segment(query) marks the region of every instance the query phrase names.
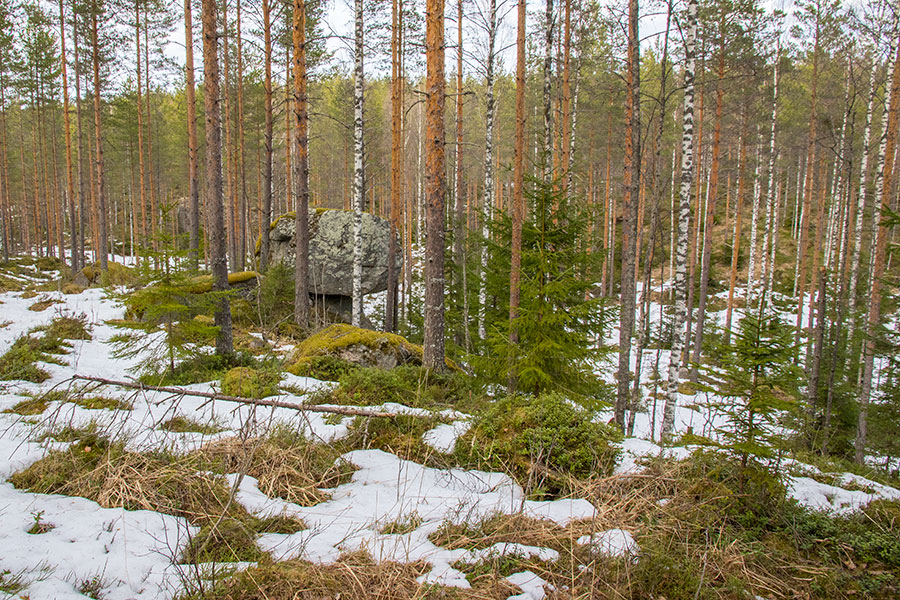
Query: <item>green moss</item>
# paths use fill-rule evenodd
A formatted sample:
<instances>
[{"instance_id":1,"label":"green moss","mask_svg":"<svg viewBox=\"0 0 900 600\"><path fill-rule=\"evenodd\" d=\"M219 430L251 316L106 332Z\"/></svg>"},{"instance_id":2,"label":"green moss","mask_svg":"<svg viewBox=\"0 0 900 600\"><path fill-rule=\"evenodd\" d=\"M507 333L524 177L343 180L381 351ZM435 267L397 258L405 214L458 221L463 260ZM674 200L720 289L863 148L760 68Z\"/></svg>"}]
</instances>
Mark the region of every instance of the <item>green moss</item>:
<instances>
[{"instance_id":1,"label":"green moss","mask_svg":"<svg viewBox=\"0 0 900 600\"><path fill-rule=\"evenodd\" d=\"M46 336L39 338L28 335L24 335L17 339L6 353L0 356L0 380L22 380L37 383L41 383L49 378L49 373L35 365L38 362L60 362L49 355L66 353L65 344L57 338Z\"/></svg>"},{"instance_id":2,"label":"green moss","mask_svg":"<svg viewBox=\"0 0 900 600\"><path fill-rule=\"evenodd\" d=\"M78 396L73 398L69 401L83 408L91 410L133 410L132 404L126 401L119 399L101 396Z\"/></svg>"},{"instance_id":3,"label":"green moss","mask_svg":"<svg viewBox=\"0 0 900 600\"><path fill-rule=\"evenodd\" d=\"M42 414L49 407L49 400L44 397L34 397L19 402L11 408L2 412L7 413L12 413L24 416L29 416Z\"/></svg>"},{"instance_id":4,"label":"green moss","mask_svg":"<svg viewBox=\"0 0 900 600\"><path fill-rule=\"evenodd\" d=\"M222 379L222 392L227 395L251 398L262 398L278 394L278 384L282 378L280 373L270 369L256 369L245 367L235 367L227 372Z\"/></svg>"},{"instance_id":5,"label":"green moss","mask_svg":"<svg viewBox=\"0 0 900 600\"><path fill-rule=\"evenodd\" d=\"M61 339L74 340L88 340L92 339L89 323L85 314L78 315L65 315L55 318L49 325L41 327L35 328L33 332L44 332L45 337L53 337Z\"/></svg>"},{"instance_id":6,"label":"green moss","mask_svg":"<svg viewBox=\"0 0 900 600\"><path fill-rule=\"evenodd\" d=\"M223 429L214 424L205 423L183 416L175 416L159 425L160 429L176 433L200 433L206 435L211 435L223 431Z\"/></svg>"},{"instance_id":7,"label":"green moss","mask_svg":"<svg viewBox=\"0 0 900 600\"><path fill-rule=\"evenodd\" d=\"M325 355L321 356L302 357L295 362L291 367L293 374L300 376L309 377L325 381L337 381L343 376L352 371L362 368L355 364L341 359L337 357Z\"/></svg>"},{"instance_id":8,"label":"green moss","mask_svg":"<svg viewBox=\"0 0 900 600\"><path fill-rule=\"evenodd\" d=\"M107 269L106 273L102 273L99 262L86 266L82 269L82 273L89 282L94 283L102 282L104 285L119 286L128 286L135 285L139 280L139 276L136 270L116 262L110 261L107 264Z\"/></svg>"},{"instance_id":9,"label":"green moss","mask_svg":"<svg viewBox=\"0 0 900 600\"><path fill-rule=\"evenodd\" d=\"M422 367L411 365L402 365L389 370L359 367L346 370L339 378L340 385L336 388L314 395L317 402L362 406L379 405L389 401L415 407L432 408L456 408L462 410L471 410L477 408L482 399L479 383L469 376L455 372L437 373Z\"/></svg>"},{"instance_id":10,"label":"green moss","mask_svg":"<svg viewBox=\"0 0 900 600\"><path fill-rule=\"evenodd\" d=\"M189 287L187 291L199 294L211 291L213 287L213 277L210 275L203 275L193 278L193 285ZM260 276L254 271L243 271L228 274L228 282L230 286L238 285L255 279Z\"/></svg>"}]
</instances>

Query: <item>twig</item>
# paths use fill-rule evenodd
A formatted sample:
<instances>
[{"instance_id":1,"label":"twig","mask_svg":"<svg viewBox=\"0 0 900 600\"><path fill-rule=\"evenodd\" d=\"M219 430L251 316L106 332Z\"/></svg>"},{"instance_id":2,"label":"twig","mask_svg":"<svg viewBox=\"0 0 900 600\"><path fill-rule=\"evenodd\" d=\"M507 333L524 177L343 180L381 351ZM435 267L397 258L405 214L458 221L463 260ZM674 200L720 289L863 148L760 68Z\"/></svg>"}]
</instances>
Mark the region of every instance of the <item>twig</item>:
<instances>
[{"instance_id":1,"label":"twig","mask_svg":"<svg viewBox=\"0 0 900 600\"><path fill-rule=\"evenodd\" d=\"M404 416L398 413L370 410L348 407L323 406L292 403L279 400L250 398L207 392L188 390L180 387L156 386L82 375L73 375L71 380L82 380L131 389L162 392L177 395L192 396L246 404L284 408L301 411L336 414L354 416L393 418ZM420 416L412 412L409 416Z\"/></svg>"}]
</instances>

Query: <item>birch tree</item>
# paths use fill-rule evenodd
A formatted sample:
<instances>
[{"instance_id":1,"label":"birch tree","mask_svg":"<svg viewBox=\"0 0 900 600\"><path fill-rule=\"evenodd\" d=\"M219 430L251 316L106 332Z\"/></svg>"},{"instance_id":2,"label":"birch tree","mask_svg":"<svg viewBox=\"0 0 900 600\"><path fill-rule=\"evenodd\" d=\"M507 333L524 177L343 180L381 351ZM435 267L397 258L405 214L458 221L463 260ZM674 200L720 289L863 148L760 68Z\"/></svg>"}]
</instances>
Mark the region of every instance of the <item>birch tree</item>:
<instances>
[{"instance_id":1,"label":"birch tree","mask_svg":"<svg viewBox=\"0 0 900 600\"><path fill-rule=\"evenodd\" d=\"M685 338L681 334L686 319L687 277L687 268L686 264L689 241L688 237L690 221L691 187L693 179L694 91L695 50L697 31L698 0L689 0L687 6L687 28L685 40L684 95L681 153L682 157L680 179L675 267L674 296L675 303L672 345L669 366L667 391L662 428L662 438L669 438L673 434L680 379L681 360Z\"/></svg>"},{"instance_id":2,"label":"birch tree","mask_svg":"<svg viewBox=\"0 0 900 600\"><path fill-rule=\"evenodd\" d=\"M362 243L362 217L364 198L363 131L364 76L363 59L364 54L363 27L363 0L355 0L354 91L353 99L354 105L354 127L353 131L354 159L352 206L354 213L352 287L352 324L357 327L362 326Z\"/></svg>"}]
</instances>

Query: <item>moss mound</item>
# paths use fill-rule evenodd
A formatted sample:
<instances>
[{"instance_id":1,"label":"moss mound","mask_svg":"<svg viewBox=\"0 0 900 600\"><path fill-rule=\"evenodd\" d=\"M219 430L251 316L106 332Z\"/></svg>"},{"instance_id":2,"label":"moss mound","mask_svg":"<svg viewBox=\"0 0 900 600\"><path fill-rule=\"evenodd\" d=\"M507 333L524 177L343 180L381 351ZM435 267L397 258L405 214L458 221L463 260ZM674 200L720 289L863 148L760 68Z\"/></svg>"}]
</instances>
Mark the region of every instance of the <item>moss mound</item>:
<instances>
[{"instance_id":1,"label":"moss mound","mask_svg":"<svg viewBox=\"0 0 900 600\"><path fill-rule=\"evenodd\" d=\"M313 357L330 355L354 364L370 367L392 368L397 365L410 364L421 365L423 354L422 347L412 343L401 336L395 334L364 329L345 324L333 324L312 335L298 345L289 359L288 371L295 374L303 374Z\"/></svg>"},{"instance_id":2,"label":"moss mound","mask_svg":"<svg viewBox=\"0 0 900 600\"><path fill-rule=\"evenodd\" d=\"M254 271L243 271L228 274L228 280L229 286L234 287L243 286L247 286L255 283L260 274ZM196 283L188 290L193 293L205 293L211 291L213 286L213 277L210 275L202 275L197 277L192 280Z\"/></svg>"},{"instance_id":3,"label":"moss mound","mask_svg":"<svg viewBox=\"0 0 900 600\"><path fill-rule=\"evenodd\" d=\"M251 398L261 398L278 394L278 384L281 378L280 374L273 370L261 369L256 369L248 367L235 367L226 372L222 380L222 392L227 395Z\"/></svg>"},{"instance_id":4,"label":"moss mound","mask_svg":"<svg viewBox=\"0 0 900 600\"><path fill-rule=\"evenodd\" d=\"M106 285L119 286L129 286L137 284L139 280L136 270L119 263L109 261L106 274L104 274L100 267L100 263L96 262L83 268L81 272L90 284L102 283Z\"/></svg>"},{"instance_id":5,"label":"moss mound","mask_svg":"<svg viewBox=\"0 0 900 600\"><path fill-rule=\"evenodd\" d=\"M621 440L621 434L612 426L591 420L592 414L558 394L547 394L536 397L524 396L508 397L498 401L476 420L471 430L457 441L455 454L461 464L506 472L518 480L532 496L539 497L560 495L572 490L575 480L588 478L595 475L610 475L619 453L613 442Z\"/></svg>"}]
</instances>

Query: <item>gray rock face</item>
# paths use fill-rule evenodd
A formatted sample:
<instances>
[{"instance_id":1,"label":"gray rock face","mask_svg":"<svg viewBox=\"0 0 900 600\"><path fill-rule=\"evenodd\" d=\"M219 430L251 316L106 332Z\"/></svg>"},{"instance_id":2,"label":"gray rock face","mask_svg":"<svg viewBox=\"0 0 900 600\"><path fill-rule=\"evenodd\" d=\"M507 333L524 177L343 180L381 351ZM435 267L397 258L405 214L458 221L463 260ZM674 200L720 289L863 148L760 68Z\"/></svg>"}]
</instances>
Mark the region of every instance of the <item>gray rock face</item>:
<instances>
[{"instance_id":1,"label":"gray rock face","mask_svg":"<svg viewBox=\"0 0 900 600\"><path fill-rule=\"evenodd\" d=\"M318 295L352 296L353 256L353 211L311 208L309 212L310 241L309 248L309 279L310 291ZM387 290L387 285L390 226L388 221L364 212L362 219L363 252L362 259L362 292L366 294ZM295 246L294 240L295 226L293 215L279 217L270 233L270 264L280 261L294 266ZM398 270L401 265L399 256L397 263Z\"/></svg>"}]
</instances>

